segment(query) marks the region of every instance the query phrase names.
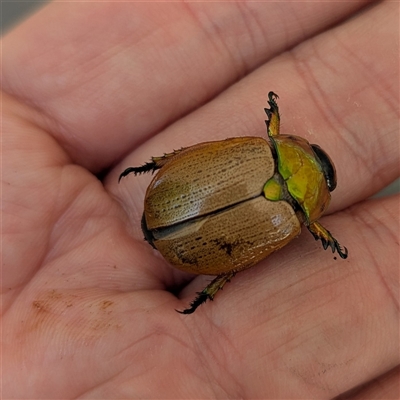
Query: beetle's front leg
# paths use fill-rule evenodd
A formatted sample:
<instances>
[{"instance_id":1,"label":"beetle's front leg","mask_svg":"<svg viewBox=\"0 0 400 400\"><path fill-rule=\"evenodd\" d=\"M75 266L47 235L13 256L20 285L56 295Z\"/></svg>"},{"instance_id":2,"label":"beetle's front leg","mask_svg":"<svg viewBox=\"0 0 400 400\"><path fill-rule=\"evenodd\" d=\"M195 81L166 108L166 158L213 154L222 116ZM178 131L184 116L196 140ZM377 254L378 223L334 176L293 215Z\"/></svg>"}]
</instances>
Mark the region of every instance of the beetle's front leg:
<instances>
[{"instance_id":1,"label":"beetle's front leg","mask_svg":"<svg viewBox=\"0 0 400 400\"><path fill-rule=\"evenodd\" d=\"M326 229L318 222L314 222L307 227L312 234L316 240L321 240L322 243L325 250L330 246L333 253L336 251L342 259L346 259L348 255L347 247L342 248L338 242L327 229Z\"/></svg>"},{"instance_id":2,"label":"beetle's front leg","mask_svg":"<svg viewBox=\"0 0 400 400\"><path fill-rule=\"evenodd\" d=\"M268 136L278 136L280 131L280 119L279 108L277 104L276 99L278 99L278 95L277 95L272 91L268 93L268 103L271 108L264 108L265 113L267 114L268 120L266 121Z\"/></svg>"},{"instance_id":3,"label":"beetle's front leg","mask_svg":"<svg viewBox=\"0 0 400 400\"><path fill-rule=\"evenodd\" d=\"M167 153L162 156L158 157L152 157L151 161L147 162L143 165L138 167L128 167L121 173L119 177L118 182L124 177L130 174L130 173L134 173L135 176L142 173L146 173L150 172L154 173L157 170L161 168L171 159L183 150L184 148L178 149L180 150L175 150L171 153Z\"/></svg>"},{"instance_id":4,"label":"beetle's front leg","mask_svg":"<svg viewBox=\"0 0 400 400\"><path fill-rule=\"evenodd\" d=\"M190 314L194 312L197 308L197 307L206 302L207 299L213 300L214 296L219 290L223 288L224 285L232 279L236 272L230 272L230 273L219 275L207 286L202 291L197 293L198 295L192 302L189 308L182 311L176 310L178 312L182 314Z\"/></svg>"}]
</instances>

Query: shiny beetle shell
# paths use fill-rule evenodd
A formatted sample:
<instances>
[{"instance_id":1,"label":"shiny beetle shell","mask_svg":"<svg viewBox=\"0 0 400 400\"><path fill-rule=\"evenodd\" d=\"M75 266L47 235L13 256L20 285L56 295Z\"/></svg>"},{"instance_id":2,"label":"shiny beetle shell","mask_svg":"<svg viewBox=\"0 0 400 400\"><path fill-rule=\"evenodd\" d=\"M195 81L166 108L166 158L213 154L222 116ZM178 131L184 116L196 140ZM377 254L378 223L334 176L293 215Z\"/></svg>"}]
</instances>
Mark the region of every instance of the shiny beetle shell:
<instances>
[{"instance_id":1,"label":"shiny beetle shell","mask_svg":"<svg viewBox=\"0 0 400 400\"><path fill-rule=\"evenodd\" d=\"M131 173L137 174L159 170L154 177L146 192L142 222L142 229L146 240L163 255L168 262L180 270L197 274L218 275L215 279L203 290L183 313L192 313L198 306L214 296L237 272L253 266L273 252L285 246L300 233L301 224L305 224L316 240L321 240L324 248L330 247L343 258L347 258L347 249L341 247L335 238L317 221L330 203L330 193L336 186L336 173L333 163L329 157L319 146L310 144L301 137L280 134L280 116L275 94L270 91L268 103L270 108L266 109L268 140L258 137L241 137L199 144L159 157L153 157L151 161L140 167L129 167L120 175L120 179Z\"/></svg>"},{"instance_id":2,"label":"shiny beetle shell","mask_svg":"<svg viewBox=\"0 0 400 400\"><path fill-rule=\"evenodd\" d=\"M238 271L252 266L274 251L284 246L300 233L300 222L291 205L285 201L269 201L263 195L263 186L274 175L275 165L271 148L265 139L253 137L245 137L205 143L185 149L163 167L148 187L145 199L145 217L147 228L152 232L154 245L171 264L182 270L193 273L215 275L232 271Z\"/></svg>"}]
</instances>

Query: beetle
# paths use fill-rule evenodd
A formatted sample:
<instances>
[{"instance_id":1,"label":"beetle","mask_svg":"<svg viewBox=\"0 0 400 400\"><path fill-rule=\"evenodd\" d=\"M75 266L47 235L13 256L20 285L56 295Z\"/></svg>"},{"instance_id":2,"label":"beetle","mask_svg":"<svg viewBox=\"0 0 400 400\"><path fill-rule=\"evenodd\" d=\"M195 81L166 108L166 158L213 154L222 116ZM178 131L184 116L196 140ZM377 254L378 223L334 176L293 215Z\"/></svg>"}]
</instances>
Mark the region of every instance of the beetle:
<instances>
[{"instance_id":1,"label":"beetle","mask_svg":"<svg viewBox=\"0 0 400 400\"><path fill-rule=\"evenodd\" d=\"M347 258L348 252L318 221L328 207L331 197L330 192L336 188L336 173L334 165L327 153L319 147L298 136L280 134L280 117L277 102L278 96L273 92L268 93L269 108L265 108L268 138L254 137L237 137L219 141L201 143L153 158L142 166L126 168L119 176L119 181L131 173L138 174L158 171L146 191L141 227L146 241L161 253L168 262L180 270L196 274L215 275L215 279L200 292L187 309L178 312L189 315L208 299L212 300L217 292L238 272L253 266L273 252L285 246L300 233L302 223L306 226L316 240L321 240L325 250L329 247L343 259Z\"/></svg>"}]
</instances>

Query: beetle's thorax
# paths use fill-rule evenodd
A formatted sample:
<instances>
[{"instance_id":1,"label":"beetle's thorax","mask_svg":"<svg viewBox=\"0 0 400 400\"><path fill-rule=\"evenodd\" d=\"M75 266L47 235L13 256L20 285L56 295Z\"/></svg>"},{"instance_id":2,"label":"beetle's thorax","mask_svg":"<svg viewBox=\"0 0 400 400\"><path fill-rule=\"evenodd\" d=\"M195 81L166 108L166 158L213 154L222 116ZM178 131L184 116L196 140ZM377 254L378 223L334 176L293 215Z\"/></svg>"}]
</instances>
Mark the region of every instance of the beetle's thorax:
<instances>
[{"instance_id":1,"label":"beetle's thorax","mask_svg":"<svg viewBox=\"0 0 400 400\"><path fill-rule=\"evenodd\" d=\"M323 213L328 206L331 198L329 189L321 166L319 160L308 141L300 137L289 135L279 135L270 138L276 154L276 171L283 181L279 181L282 191L282 198L290 202L290 196L304 213L305 222L307 225L317 220ZM273 186L271 183L270 191Z\"/></svg>"}]
</instances>

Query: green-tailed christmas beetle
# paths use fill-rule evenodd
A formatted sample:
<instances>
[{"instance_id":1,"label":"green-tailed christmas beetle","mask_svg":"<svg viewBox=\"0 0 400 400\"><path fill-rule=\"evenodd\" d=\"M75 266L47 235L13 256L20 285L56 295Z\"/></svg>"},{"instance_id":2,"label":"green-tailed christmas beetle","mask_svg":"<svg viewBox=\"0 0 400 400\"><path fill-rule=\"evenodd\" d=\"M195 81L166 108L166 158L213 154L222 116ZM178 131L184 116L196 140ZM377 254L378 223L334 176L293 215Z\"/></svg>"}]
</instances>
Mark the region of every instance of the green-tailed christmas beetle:
<instances>
[{"instance_id":1,"label":"green-tailed christmas beetle","mask_svg":"<svg viewBox=\"0 0 400 400\"><path fill-rule=\"evenodd\" d=\"M324 249L329 247L343 259L347 258L347 249L341 247L336 239L318 221L330 202L330 192L336 188L336 172L330 157L319 147L298 136L280 134L280 119L276 93L270 92L268 96L269 108L265 108L268 140L258 137L239 137L218 141L201 143L160 157L153 157L151 161L139 167L129 167L121 173L119 180L131 173L138 174L159 170L148 187L145 198L142 228L146 241L161 253L168 262L180 270L197 274L216 275L215 279L194 299L189 308L180 312L187 314L194 312L198 306L208 299L213 299L217 291L238 272L253 266L273 252L285 246L300 233L301 223L305 225L316 240L321 239Z\"/></svg>"}]
</instances>

